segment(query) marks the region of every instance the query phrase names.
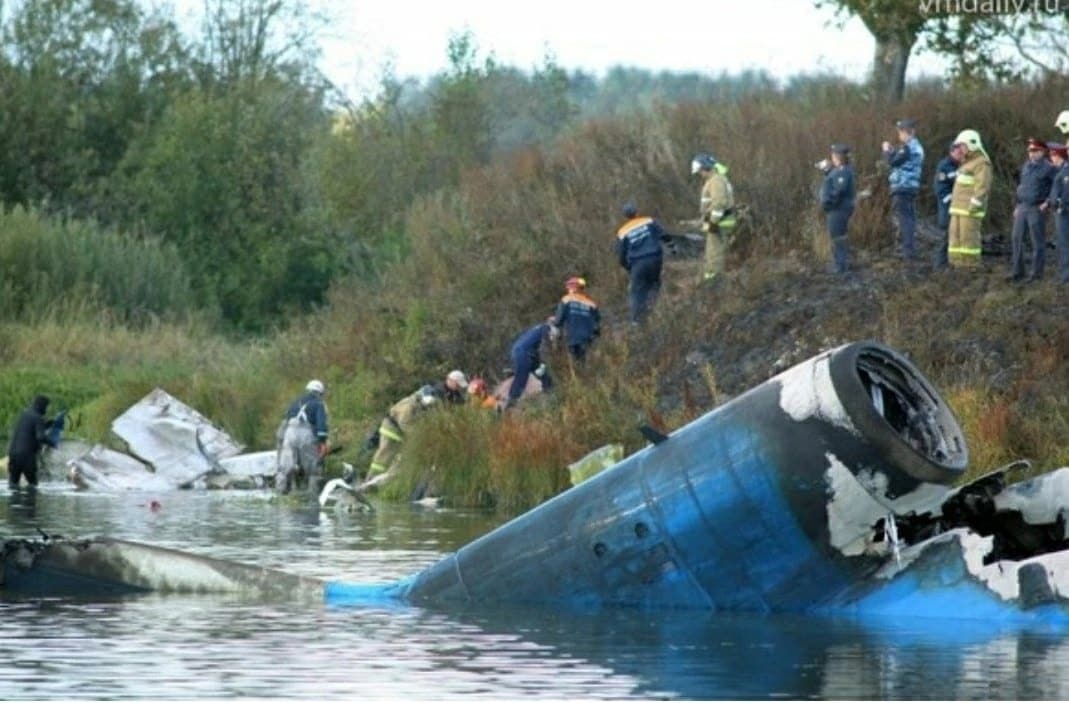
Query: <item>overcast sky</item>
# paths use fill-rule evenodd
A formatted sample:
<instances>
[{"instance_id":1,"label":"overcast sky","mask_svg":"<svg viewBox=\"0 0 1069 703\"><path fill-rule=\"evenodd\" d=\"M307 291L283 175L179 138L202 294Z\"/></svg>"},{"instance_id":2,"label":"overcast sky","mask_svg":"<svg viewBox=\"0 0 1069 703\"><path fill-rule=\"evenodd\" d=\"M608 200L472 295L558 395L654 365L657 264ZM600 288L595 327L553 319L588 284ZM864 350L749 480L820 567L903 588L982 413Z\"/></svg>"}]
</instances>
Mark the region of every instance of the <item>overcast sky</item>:
<instances>
[{"instance_id":1,"label":"overcast sky","mask_svg":"<svg viewBox=\"0 0 1069 703\"><path fill-rule=\"evenodd\" d=\"M322 68L336 85L357 98L376 86L384 65L391 62L398 76L426 77L446 67L446 49L450 36L470 29L483 56L490 51L502 63L523 68L536 67L549 50L562 67L599 73L613 65L717 74L763 68L778 77L828 70L859 79L867 72L873 55L873 38L856 18L838 28L832 11L815 9L812 0L649 0L645 3L574 0L308 0L334 18L324 39ZM941 63L933 57L921 55L912 58L909 76L941 73Z\"/></svg>"}]
</instances>

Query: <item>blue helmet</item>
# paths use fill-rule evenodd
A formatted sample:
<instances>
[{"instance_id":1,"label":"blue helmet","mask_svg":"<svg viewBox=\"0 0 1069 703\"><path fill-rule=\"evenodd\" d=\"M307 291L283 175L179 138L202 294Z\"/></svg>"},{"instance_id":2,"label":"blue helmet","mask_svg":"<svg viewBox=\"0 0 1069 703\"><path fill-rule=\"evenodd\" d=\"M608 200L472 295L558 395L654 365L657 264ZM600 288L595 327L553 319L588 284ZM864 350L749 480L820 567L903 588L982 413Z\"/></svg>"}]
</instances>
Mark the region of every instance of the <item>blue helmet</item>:
<instances>
[{"instance_id":1,"label":"blue helmet","mask_svg":"<svg viewBox=\"0 0 1069 703\"><path fill-rule=\"evenodd\" d=\"M704 170L712 170L716 164L716 160L711 154L702 152L695 155L691 162L691 171L692 175L696 174Z\"/></svg>"},{"instance_id":2,"label":"blue helmet","mask_svg":"<svg viewBox=\"0 0 1069 703\"><path fill-rule=\"evenodd\" d=\"M622 206L621 211L623 216L627 218L634 218L637 214L637 207L633 202L629 201Z\"/></svg>"}]
</instances>

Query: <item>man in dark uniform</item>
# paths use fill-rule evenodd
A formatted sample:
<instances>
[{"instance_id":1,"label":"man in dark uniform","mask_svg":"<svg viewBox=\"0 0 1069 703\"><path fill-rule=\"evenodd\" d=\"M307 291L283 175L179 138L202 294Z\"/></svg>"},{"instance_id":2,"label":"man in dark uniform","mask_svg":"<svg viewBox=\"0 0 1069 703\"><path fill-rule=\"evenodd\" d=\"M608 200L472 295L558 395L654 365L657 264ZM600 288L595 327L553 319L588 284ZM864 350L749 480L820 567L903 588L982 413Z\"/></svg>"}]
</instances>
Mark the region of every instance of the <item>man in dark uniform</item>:
<instances>
[{"instance_id":1,"label":"man in dark uniform","mask_svg":"<svg viewBox=\"0 0 1069 703\"><path fill-rule=\"evenodd\" d=\"M55 440L48 435L53 423L44 419L50 401L47 396L39 395L32 400L31 406L22 412L15 426L8 451L9 463L9 486L15 488L19 486L21 478L24 475L29 486L37 486L37 465L39 451L46 445L55 447Z\"/></svg>"},{"instance_id":2,"label":"man in dark uniform","mask_svg":"<svg viewBox=\"0 0 1069 703\"><path fill-rule=\"evenodd\" d=\"M821 190L821 205L826 217L827 228L832 244L835 274L846 274L848 264L847 230L850 218L854 212L856 200L856 190L854 174L849 158L850 148L843 144L834 144L830 146L831 156L830 161L822 161L819 165L826 175Z\"/></svg>"},{"instance_id":3,"label":"man in dark uniform","mask_svg":"<svg viewBox=\"0 0 1069 703\"><path fill-rule=\"evenodd\" d=\"M893 216L899 232L902 258L909 260L916 259L915 235L916 223L915 205L920 186L924 155L923 147L916 135L916 120L906 118L895 121L898 143L894 145L887 141L883 142L882 149L890 169L888 178L892 199Z\"/></svg>"},{"instance_id":4,"label":"man in dark uniform","mask_svg":"<svg viewBox=\"0 0 1069 703\"><path fill-rule=\"evenodd\" d=\"M665 234L659 223L650 217L640 217L634 204L626 203L621 212L627 220L617 231L616 251L619 262L630 274L629 298L631 323L636 325L644 316L656 298L661 286L661 273L663 262L662 240Z\"/></svg>"},{"instance_id":5,"label":"man in dark uniform","mask_svg":"<svg viewBox=\"0 0 1069 703\"><path fill-rule=\"evenodd\" d=\"M1059 268L1059 281L1064 284L1069 282L1069 146L1054 142L1048 142L1048 148L1052 164L1058 169L1053 178L1052 185L1046 205L1048 210L1054 215Z\"/></svg>"},{"instance_id":6,"label":"man in dark uniform","mask_svg":"<svg viewBox=\"0 0 1069 703\"><path fill-rule=\"evenodd\" d=\"M582 361L589 346L600 333L600 313L596 302L585 294L586 280L580 277L571 277L565 283L566 293L558 304L554 318L553 324L564 331L569 351L577 361Z\"/></svg>"},{"instance_id":7,"label":"man in dark uniform","mask_svg":"<svg viewBox=\"0 0 1069 703\"><path fill-rule=\"evenodd\" d=\"M552 380L541 358L541 345L544 340L555 340L559 334L559 330L552 322L553 318L549 318L546 322L540 323L527 329L516 338L511 348L511 358L513 369L513 376L505 408L512 407L522 395L526 387L529 376L533 374L541 380L543 391L552 387Z\"/></svg>"},{"instance_id":8,"label":"man in dark uniform","mask_svg":"<svg viewBox=\"0 0 1069 703\"><path fill-rule=\"evenodd\" d=\"M964 147L959 144L951 144L948 148L948 153L938 162L933 179L933 189L937 206L937 224L940 234L940 239L934 252L933 268L938 271L949 269L949 256L948 252L949 240L950 206L954 184L957 177L958 168L964 156Z\"/></svg>"},{"instance_id":9,"label":"man in dark uniform","mask_svg":"<svg viewBox=\"0 0 1069 703\"><path fill-rule=\"evenodd\" d=\"M1041 279L1044 271L1046 236L1046 203L1050 193L1056 168L1047 160L1046 143L1035 139L1028 139L1028 157L1021 168L1019 182L1016 192L1016 203L1012 236L1012 270L1007 280L1022 281L1026 279L1025 266L1025 236L1029 233L1032 247L1031 267L1026 280L1037 281Z\"/></svg>"}]
</instances>

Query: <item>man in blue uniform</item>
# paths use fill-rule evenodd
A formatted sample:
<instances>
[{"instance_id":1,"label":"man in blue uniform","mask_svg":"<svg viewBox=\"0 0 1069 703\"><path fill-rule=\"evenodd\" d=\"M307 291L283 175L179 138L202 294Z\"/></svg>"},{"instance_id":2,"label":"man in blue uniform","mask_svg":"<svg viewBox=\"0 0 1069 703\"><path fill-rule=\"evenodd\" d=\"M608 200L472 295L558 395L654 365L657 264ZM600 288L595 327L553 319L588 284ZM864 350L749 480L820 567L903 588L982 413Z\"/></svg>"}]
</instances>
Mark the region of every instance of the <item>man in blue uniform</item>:
<instances>
[{"instance_id":1,"label":"man in blue uniform","mask_svg":"<svg viewBox=\"0 0 1069 703\"><path fill-rule=\"evenodd\" d=\"M1053 177L1051 189L1047 201L1047 210L1053 213L1054 218L1059 266L1059 281L1064 284L1069 282L1069 146L1055 142L1048 142L1048 148L1053 166L1058 169Z\"/></svg>"},{"instance_id":2,"label":"man in blue uniform","mask_svg":"<svg viewBox=\"0 0 1069 703\"><path fill-rule=\"evenodd\" d=\"M1046 209L1056 168L1047 160L1046 143L1035 139L1028 139L1027 158L1021 169L1016 195L1012 236L1012 253L1011 272L1007 280L1026 281L1025 260L1025 235L1030 235L1032 254L1027 281L1039 281L1044 273L1046 237Z\"/></svg>"},{"instance_id":3,"label":"man in blue uniform","mask_svg":"<svg viewBox=\"0 0 1069 703\"><path fill-rule=\"evenodd\" d=\"M577 361L582 361L589 346L600 333L600 313L596 302L585 294L586 280L580 277L571 277L565 283L566 295L562 297L556 308L553 324L564 331L569 351Z\"/></svg>"},{"instance_id":4,"label":"man in blue uniform","mask_svg":"<svg viewBox=\"0 0 1069 703\"><path fill-rule=\"evenodd\" d=\"M889 180L894 218L899 231L901 250L901 256L905 259L911 260L916 258L915 239L916 220L915 207L917 195L919 191L924 155L924 150L916 134L916 121L911 119L900 119L895 122L899 144L896 146L887 141L883 142L882 149L890 169Z\"/></svg>"},{"instance_id":5,"label":"man in blue uniform","mask_svg":"<svg viewBox=\"0 0 1069 703\"><path fill-rule=\"evenodd\" d=\"M306 392L289 406L276 433L277 465L275 487L278 492L284 494L305 479L311 492L317 495L322 463L328 448L328 433L327 410L324 402L325 386L320 380L312 380L306 386Z\"/></svg>"},{"instance_id":6,"label":"man in blue uniform","mask_svg":"<svg viewBox=\"0 0 1069 703\"><path fill-rule=\"evenodd\" d=\"M44 419L50 401L47 396L38 395L33 400L30 406L22 412L17 421L11 437L8 453L9 486L15 489L19 484L24 475L29 486L37 486L38 455L45 445L55 447L57 443L48 432L54 423Z\"/></svg>"},{"instance_id":7,"label":"man in blue uniform","mask_svg":"<svg viewBox=\"0 0 1069 703\"><path fill-rule=\"evenodd\" d=\"M933 191L937 206L937 226L941 235L934 253L933 268L938 271L946 270L949 266L948 239L950 219L950 206L954 184L957 177L958 167L964 156L964 146L959 144L951 144L948 149L948 153L938 162L933 179Z\"/></svg>"},{"instance_id":8,"label":"man in blue uniform","mask_svg":"<svg viewBox=\"0 0 1069 703\"><path fill-rule=\"evenodd\" d=\"M629 297L631 323L637 324L645 315L655 300L661 285L661 273L663 262L662 240L666 236L659 223L652 218L638 215L636 205L627 202L622 209L622 214L627 219L617 232L616 250L618 261L630 274Z\"/></svg>"},{"instance_id":9,"label":"man in blue uniform","mask_svg":"<svg viewBox=\"0 0 1069 703\"><path fill-rule=\"evenodd\" d=\"M850 148L843 144L834 144L830 146L831 154L830 161L825 160L818 164L825 173L825 177L821 191L821 206L826 215L826 224L832 244L835 274L845 274L848 268L847 232L849 220L855 209L856 189L853 169L849 160Z\"/></svg>"},{"instance_id":10,"label":"man in blue uniform","mask_svg":"<svg viewBox=\"0 0 1069 703\"><path fill-rule=\"evenodd\" d=\"M553 323L553 318L549 318L546 322L540 323L527 329L516 338L511 348L511 360L514 374L509 390L506 408L511 407L518 401L526 387L530 375L534 374L541 381L543 390L549 390L552 385L552 379L541 357L541 345L544 340L556 340L560 331Z\"/></svg>"}]
</instances>

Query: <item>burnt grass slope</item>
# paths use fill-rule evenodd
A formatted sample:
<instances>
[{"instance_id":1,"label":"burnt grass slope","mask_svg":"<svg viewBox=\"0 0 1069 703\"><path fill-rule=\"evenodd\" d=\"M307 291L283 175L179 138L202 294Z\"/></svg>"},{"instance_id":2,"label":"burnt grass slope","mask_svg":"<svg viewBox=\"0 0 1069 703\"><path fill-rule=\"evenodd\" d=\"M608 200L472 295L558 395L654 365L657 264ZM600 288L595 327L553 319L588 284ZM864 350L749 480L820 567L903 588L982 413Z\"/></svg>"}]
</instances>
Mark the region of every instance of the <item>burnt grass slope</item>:
<instances>
[{"instance_id":1,"label":"burnt grass slope","mask_svg":"<svg viewBox=\"0 0 1069 703\"><path fill-rule=\"evenodd\" d=\"M822 350L860 339L880 340L905 354L949 401L967 433L971 455L971 476L1020 457L1032 458L1038 470L1069 464L1069 372L1063 359L1069 348L1069 285L1060 285L1049 265L1045 280L1024 286L1007 282L1008 256L984 256L984 269L933 272L929 263L932 242L922 238L922 261L906 263L896 258L889 240L885 245L853 249L854 272L844 277L829 274L822 256L797 254L788 258L730 257L726 278L714 287L697 286L698 261L685 259L671 260L666 268L666 291L646 334L651 356L671 359L659 382L659 407L666 411L682 405L699 412L738 394Z\"/></svg>"}]
</instances>

